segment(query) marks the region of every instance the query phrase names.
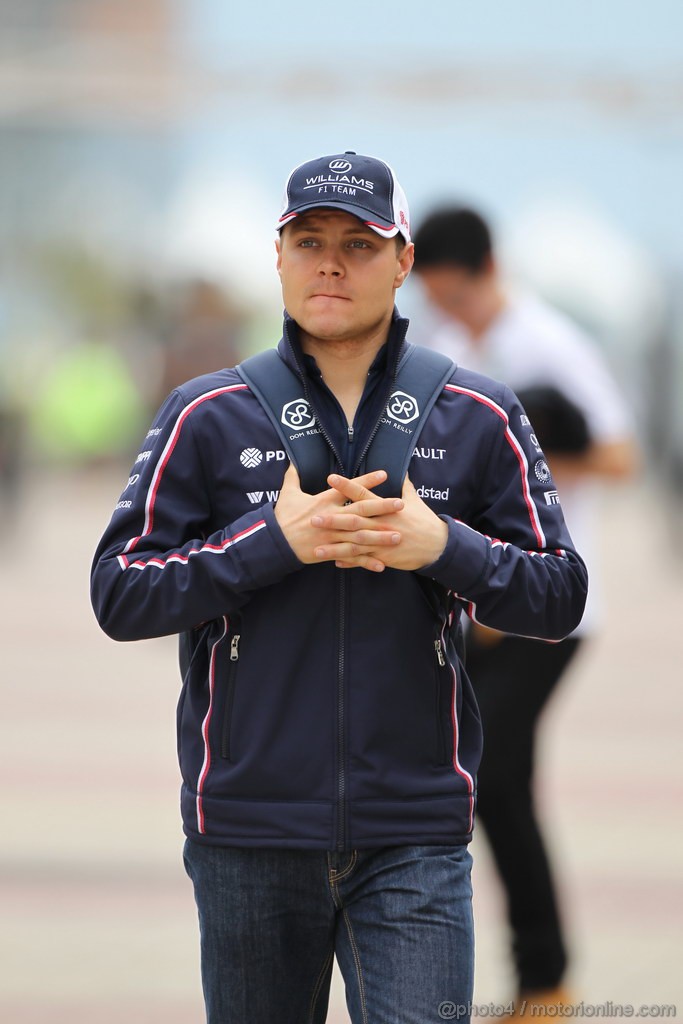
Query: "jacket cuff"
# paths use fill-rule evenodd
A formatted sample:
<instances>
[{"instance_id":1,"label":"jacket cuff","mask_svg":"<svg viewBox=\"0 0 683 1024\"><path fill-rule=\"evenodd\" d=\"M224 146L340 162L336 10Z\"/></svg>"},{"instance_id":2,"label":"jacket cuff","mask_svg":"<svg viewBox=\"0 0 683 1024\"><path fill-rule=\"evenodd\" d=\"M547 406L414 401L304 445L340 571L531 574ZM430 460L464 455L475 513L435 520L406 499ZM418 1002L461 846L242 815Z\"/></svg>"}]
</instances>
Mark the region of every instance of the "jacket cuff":
<instances>
[{"instance_id":1,"label":"jacket cuff","mask_svg":"<svg viewBox=\"0 0 683 1024\"><path fill-rule=\"evenodd\" d=\"M450 590L463 595L475 589L487 572L491 550L488 538L459 521L442 514L440 518L448 525L448 539L443 552L436 561L418 570L419 574L432 578Z\"/></svg>"},{"instance_id":2,"label":"jacket cuff","mask_svg":"<svg viewBox=\"0 0 683 1024\"><path fill-rule=\"evenodd\" d=\"M274 505L271 501L261 509L262 516L266 523L268 533L272 541L281 569L280 575L283 576L302 568L304 564L299 559L285 537L275 515Z\"/></svg>"}]
</instances>

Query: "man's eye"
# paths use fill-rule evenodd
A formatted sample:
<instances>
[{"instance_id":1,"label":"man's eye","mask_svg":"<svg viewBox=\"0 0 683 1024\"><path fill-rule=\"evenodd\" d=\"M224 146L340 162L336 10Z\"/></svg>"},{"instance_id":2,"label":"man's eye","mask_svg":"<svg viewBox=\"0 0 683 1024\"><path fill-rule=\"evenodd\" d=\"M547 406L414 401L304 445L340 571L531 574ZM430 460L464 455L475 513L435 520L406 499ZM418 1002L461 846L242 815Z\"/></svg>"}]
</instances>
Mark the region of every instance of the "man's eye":
<instances>
[{"instance_id":1,"label":"man's eye","mask_svg":"<svg viewBox=\"0 0 683 1024\"><path fill-rule=\"evenodd\" d=\"M357 239L350 242L350 247L357 248L369 248L369 243L362 239Z\"/></svg>"},{"instance_id":2,"label":"man's eye","mask_svg":"<svg viewBox=\"0 0 683 1024\"><path fill-rule=\"evenodd\" d=\"M312 239L301 239L298 244L301 247L313 247L317 244L316 240Z\"/></svg>"}]
</instances>

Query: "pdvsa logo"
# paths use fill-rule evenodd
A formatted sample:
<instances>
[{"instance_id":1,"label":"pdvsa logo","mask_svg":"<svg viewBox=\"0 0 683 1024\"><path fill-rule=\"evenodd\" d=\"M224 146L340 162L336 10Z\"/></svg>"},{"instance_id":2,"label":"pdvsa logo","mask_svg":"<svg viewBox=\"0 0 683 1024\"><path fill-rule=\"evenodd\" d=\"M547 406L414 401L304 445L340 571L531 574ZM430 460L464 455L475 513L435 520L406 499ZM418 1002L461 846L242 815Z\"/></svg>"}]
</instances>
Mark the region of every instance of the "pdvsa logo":
<instances>
[{"instance_id":1,"label":"pdvsa logo","mask_svg":"<svg viewBox=\"0 0 683 1024\"><path fill-rule=\"evenodd\" d=\"M240 462L246 468L252 469L258 467L262 462L265 456L266 464L272 461L279 462L286 460L286 453L284 449L270 450L263 452L259 448L250 447L242 451L240 455Z\"/></svg>"},{"instance_id":2,"label":"pdvsa logo","mask_svg":"<svg viewBox=\"0 0 683 1024\"><path fill-rule=\"evenodd\" d=\"M240 463L247 468L255 468L262 462L263 458L262 452L259 449L251 447L243 450L240 455Z\"/></svg>"},{"instance_id":3,"label":"pdvsa logo","mask_svg":"<svg viewBox=\"0 0 683 1024\"><path fill-rule=\"evenodd\" d=\"M352 165L348 160L336 159L331 161L328 165L331 171L341 174L346 174L352 169Z\"/></svg>"},{"instance_id":4,"label":"pdvsa logo","mask_svg":"<svg viewBox=\"0 0 683 1024\"><path fill-rule=\"evenodd\" d=\"M400 423L406 424L415 420L419 415L419 409L418 404L415 398L402 391L396 391L390 397L386 412L388 417Z\"/></svg>"},{"instance_id":5,"label":"pdvsa logo","mask_svg":"<svg viewBox=\"0 0 683 1024\"><path fill-rule=\"evenodd\" d=\"M297 431L305 430L313 427L316 421L309 404L304 398L291 401L283 406L281 414L281 422L290 429Z\"/></svg>"}]
</instances>

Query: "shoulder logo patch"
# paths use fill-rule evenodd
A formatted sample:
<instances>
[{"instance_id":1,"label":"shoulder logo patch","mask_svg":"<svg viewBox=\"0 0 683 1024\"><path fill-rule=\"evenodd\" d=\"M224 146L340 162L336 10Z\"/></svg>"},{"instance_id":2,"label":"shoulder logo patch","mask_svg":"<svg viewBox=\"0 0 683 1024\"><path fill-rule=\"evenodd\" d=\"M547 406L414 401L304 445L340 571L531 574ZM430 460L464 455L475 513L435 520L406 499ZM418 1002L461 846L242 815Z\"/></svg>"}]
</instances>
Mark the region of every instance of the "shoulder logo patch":
<instances>
[{"instance_id":1,"label":"shoulder logo patch","mask_svg":"<svg viewBox=\"0 0 683 1024\"><path fill-rule=\"evenodd\" d=\"M547 463L542 459L537 461L534 467L534 471L537 478L541 483L547 483L551 478L551 474Z\"/></svg>"},{"instance_id":2,"label":"shoulder logo patch","mask_svg":"<svg viewBox=\"0 0 683 1024\"><path fill-rule=\"evenodd\" d=\"M404 424L409 423L418 418L419 414L419 409L418 404L415 398L402 391L396 391L390 397L386 412L388 417L400 423Z\"/></svg>"}]
</instances>

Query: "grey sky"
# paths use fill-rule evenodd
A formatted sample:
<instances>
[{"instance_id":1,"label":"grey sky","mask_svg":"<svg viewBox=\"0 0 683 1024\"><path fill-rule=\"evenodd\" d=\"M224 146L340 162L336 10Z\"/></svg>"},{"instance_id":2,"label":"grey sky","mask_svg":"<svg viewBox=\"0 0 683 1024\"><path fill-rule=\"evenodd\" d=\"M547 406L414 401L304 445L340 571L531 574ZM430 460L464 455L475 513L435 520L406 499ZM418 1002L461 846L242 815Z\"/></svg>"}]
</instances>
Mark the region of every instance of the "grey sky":
<instances>
[{"instance_id":1,"label":"grey sky","mask_svg":"<svg viewBox=\"0 0 683 1024\"><path fill-rule=\"evenodd\" d=\"M317 65L321 57L343 66L345 60L360 57L399 68L401 59L419 64L439 57L483 60L541 58L568 60L575 64L651 70L674 64L683 56L683 4L678 0L574 0L570 5L544 0L449 0L435 0L342 4L283 3L279 0L260 0L259 4L225 3L220 0L184 0L183 6L189 42L203 58L216 66L228 66L234 61L273 59L309 58Z\"/></svg>"}]
</instances>

